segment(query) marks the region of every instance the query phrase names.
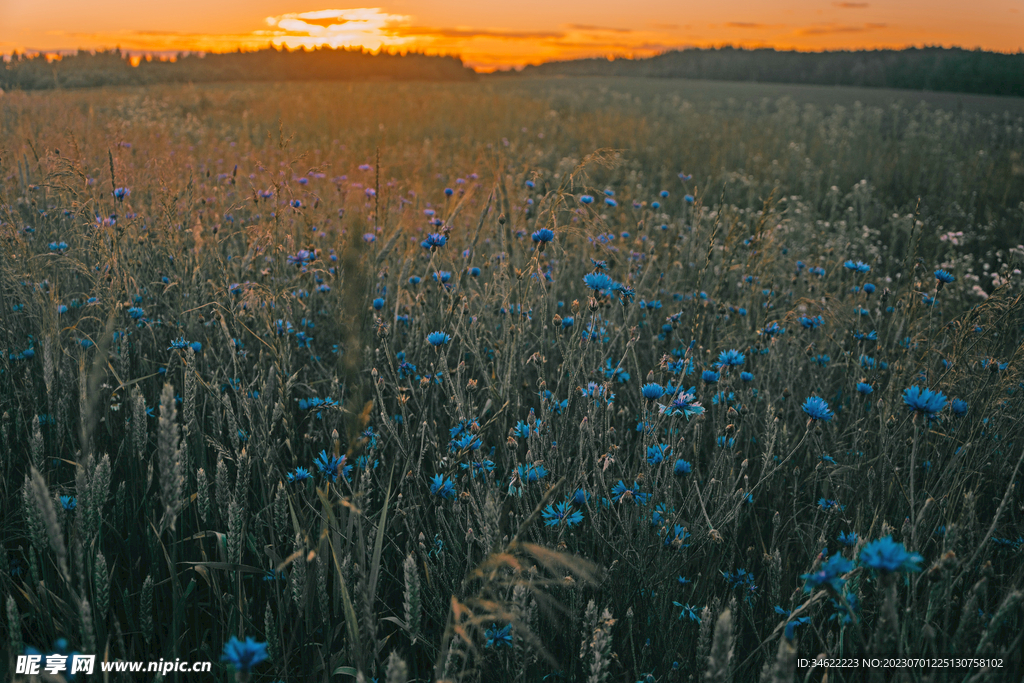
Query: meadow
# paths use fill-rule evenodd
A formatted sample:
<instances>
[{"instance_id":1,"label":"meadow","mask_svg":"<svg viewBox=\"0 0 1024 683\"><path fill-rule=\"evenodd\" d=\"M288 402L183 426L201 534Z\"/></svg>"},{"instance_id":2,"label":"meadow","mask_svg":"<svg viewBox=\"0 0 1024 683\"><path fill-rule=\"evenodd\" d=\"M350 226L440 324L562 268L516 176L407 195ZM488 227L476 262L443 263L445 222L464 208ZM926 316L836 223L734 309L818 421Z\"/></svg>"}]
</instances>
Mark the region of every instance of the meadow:
<instances>
[{"instance_id":1,"label":"meadow","mask_svg":"<svg viewBox=\"0 0 1024 683\"><path fill-rule=\"evenodd\" d=\"M828 680L1005 681L1020 675L1024 627L1024 424L1024 245L1024 107L1021 100L823 88L604 79L489 79L463 84L325 83L177 86L4 94L0 99L0 609L0 675L11 679L17 654L90 653L107 660L213 661L213 674L168 674L175 681L641 681L645 683L823 680L797 659L863 657L975 658L965 666L830 670Z\"/></svg>"}]
</instances>

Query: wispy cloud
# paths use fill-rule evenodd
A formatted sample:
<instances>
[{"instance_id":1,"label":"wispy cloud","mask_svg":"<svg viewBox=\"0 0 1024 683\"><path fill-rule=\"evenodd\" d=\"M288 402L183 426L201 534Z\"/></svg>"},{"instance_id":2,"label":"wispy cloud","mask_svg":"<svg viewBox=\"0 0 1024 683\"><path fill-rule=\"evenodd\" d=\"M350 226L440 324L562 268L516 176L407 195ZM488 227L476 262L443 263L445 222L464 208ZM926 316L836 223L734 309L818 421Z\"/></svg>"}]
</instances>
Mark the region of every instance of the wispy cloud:
<instances>
[{"instance_id":1,"label":"wispy cloud","mask_svg":"<svg viewBox=\"0 0 1024 683\"><path fill-rule=\"evenodd\" d=\"M633 33L633 29L627 28L616 28L585 24L572 24L568 26L568 28L576 31L597 32L629 33Z\"/></svg>"},{"instance_id":2,"label":"wispy cloud","mask_svg":"<svg viewBox=\"0 0 1024 683\"><path fill-rule=\"evenodd\" d=\"M503 30L460 28L448 28L413 26L396 26L388 29L384 32L389 36L404 37L419 37L438 38L471 39L481 38L503 40L523 40L534 41L538 40L561 39L566 35L562 32L510 31Z\"/></svg>"},{"instance_id":3,"label":"wispy cloud","mask_svg":"<svg viewBox=\"0 0 1024 683\"><path fill-rule=\"evenodd\" d=\"M826 24L800 28L796 30L796 35L801 36L815 36L837 34L862 33L886 28L888 26L883 23L867 23L859 25Z\"/></svg>"},{"instance_id":4,"label":"wispy cloud","mask_svg":"<svg viewBox=\"0 0 1024 683\"><path fill-rule=\"evenodd\" d=\"M869 7L869 3L865 2L833 2L833 6L845 9L864 9Z\"/></svg>"},{"instance_id":5,"label":"wispy cloud","mask_svg":"<svg viewBox=\"0 0 1024 683\"><path fill-rule=\"evenodd\" d=\"M778 28L780 25L772 24L768 24L753 22L726 22L725 26L730 28L749 29L769 29Z\"/></svg>"}]
</instances>

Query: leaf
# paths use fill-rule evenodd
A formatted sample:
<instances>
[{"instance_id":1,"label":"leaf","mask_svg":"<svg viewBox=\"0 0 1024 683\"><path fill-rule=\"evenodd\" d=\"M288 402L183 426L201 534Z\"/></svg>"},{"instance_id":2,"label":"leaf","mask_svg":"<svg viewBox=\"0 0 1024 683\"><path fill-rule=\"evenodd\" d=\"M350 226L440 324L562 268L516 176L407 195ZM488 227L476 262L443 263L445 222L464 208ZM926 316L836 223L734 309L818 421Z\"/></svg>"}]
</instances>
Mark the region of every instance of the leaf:
<instances>
[{"instance_id":1,"label":"leaf","mask_svg":"<svg viewBox=\"0 0 1024 683\"><path fill-rule=\"evenodd\" d=\"M335 675L345 675L353 677L357 677L357 671L354 667L348 666L339 666L332 672L332 676Z\"/></svg>"},{"instance_id":2,"label":"leaf","mask_svg":"<svg viewBox=\"0 0 1024 683\"><path fill-rule=\"evenodd\" d=\"M331 547L331 555L335 566L338 583L342 595L345 620L348 632L350 644L350 648L359 649L360 645L358 622L349 593L345 584L340 564L338 561L337 554L333 545L333 541L329 537L328 541Z\"/></svg>"},{"instance_id":3,"label":"leaf","mask_svg":"<svg viewBox=\"0 0 1024 683\"><path fill-rule=\"evenodd\" d=\"M405 621L396 617L391 616L387 617L382 617L381 620L386 621L393 623L397 625L404 630L407 631L409 630L408 626Z\"/></svg>"},{"instance_id":4,"label":"leaf","mask_svg":"<svg viewBox=\"0 0 1024 683\"><path fill-rule=\"evenodd\" d=\"M386 527L389 499L390 501L391 484L389 475L389 482L383 505L380 521L376 533L369 582L369 590L371 596L376 596L377 581L379 577L380 565L380 560Z\"/></svg>"}]
</instances>

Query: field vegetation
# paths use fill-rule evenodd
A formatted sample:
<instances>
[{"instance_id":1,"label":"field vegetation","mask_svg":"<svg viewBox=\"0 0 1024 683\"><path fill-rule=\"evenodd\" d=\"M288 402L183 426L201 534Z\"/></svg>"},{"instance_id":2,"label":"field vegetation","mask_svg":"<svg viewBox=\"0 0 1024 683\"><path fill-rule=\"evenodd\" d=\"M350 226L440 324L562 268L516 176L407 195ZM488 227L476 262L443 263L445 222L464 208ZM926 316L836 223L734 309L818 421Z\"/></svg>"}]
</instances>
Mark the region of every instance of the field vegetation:
<instances>
[{"instance_id":1,"label":"field vegetation","mask_svg":"<svg viewBox=\"0 0 1024 683\"><path fill-rule=\"evenodd\" d=\"M218 680L287 681L792 681L798 658L885 655L982 658L1001 667L900 671L901 680L1009 681L1021 667L1024 530L1024 302L1020 270L1024 255L1024 117L1011 99L1006 112L908 102L831 104L763 94L722 98L693 83L523 79L459 84L284 84L181 86L7 94L0 98L0 617L1 669L22 653L85 652L111 660L212 660ZM829 681L886 680L893 671L831 670Z\"/></svg>"}]
</instances>

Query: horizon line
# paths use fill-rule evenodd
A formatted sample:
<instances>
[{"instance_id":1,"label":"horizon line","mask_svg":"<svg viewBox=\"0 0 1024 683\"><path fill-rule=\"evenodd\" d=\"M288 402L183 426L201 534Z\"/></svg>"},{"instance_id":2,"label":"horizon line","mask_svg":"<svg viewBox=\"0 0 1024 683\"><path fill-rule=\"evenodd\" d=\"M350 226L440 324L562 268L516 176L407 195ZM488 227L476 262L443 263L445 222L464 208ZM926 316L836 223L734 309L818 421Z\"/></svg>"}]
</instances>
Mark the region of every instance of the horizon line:
<instances>
[{"instance_id":1,"label":"horizon line","mask_svg":"<svg viewBox=\"0 0 1024 683\"><path fill-rule=\"evenodd\" d=\"M152 50L123 48L119 45L88 48L62 48L55 50L23 48L0 54L0 61L9 62L16 55L31 58L42 56L56 61L83 53L91 55L118 52L127 57L134 68L146 58L175 62L178 57L256 53L265 50L273 50L279 52L311 52L321 50L334 50L357 51L372 55L400 55L417 54L434 57L459 59L464 66L478 73L513 72L549 64L560 64L592 60L625 61L645 61L673 53L694 50L719 50L730 49L744 51L770 50L774 52L809 54L872 52L897 52L932 49L953 50L1011 56L1024 55L1024 48L1008 51L959 45L927 44L909 44L898 47L875 47L807 49L766 45L746 46L730 42L717 45L683 45L663 50L655 54L638 56L624 52L601 54L564 59L551 59L501 67L468 64L460 53L433 52L420 48L379 47L376 51L360 45L334 47L327 45L289 47L285 45L277 46L270 41L265 46L253 48L242 46L233 50Z\"/></svg>"}]
</instances>

